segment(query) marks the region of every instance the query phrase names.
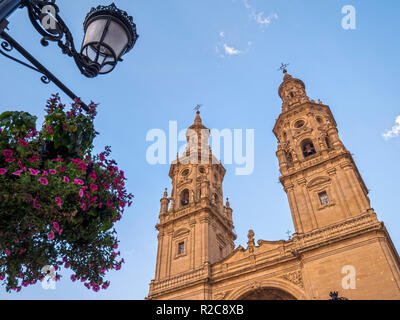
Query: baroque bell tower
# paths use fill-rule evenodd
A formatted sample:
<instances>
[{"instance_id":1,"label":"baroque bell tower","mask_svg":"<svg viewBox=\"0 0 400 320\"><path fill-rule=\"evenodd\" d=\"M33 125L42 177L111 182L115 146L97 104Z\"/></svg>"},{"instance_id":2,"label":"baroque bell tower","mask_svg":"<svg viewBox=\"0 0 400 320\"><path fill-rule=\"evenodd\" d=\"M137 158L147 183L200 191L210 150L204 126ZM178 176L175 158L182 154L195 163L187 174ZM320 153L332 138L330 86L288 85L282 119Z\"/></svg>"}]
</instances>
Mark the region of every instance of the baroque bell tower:
<instances>
[{"instance_id":1,"label":"baroque bell tower","mask_svg":"<svg viewBox=\"0 0 400 320\"><path fill-rule=\"evenodd\" d=\"M281 175L280 179L288 198L296 233L301 234L352 218L367 213L373 213L368 196L368 191L353 159L351 154L345 147L339 137L337 125L329 107L320 102L308 99L303 81L292 77L284 69L284 78L279 90L279 94L282 100L282 112L277 120L273 131L278 140L278 149L277 154Z\"/></svg>"},{"instance_id":2,"label":"baroque bell tower","mask_svg":"<svg viewBox=\"0 0 400 320\"><path fill-rule=\"evenodd\" d=\"M210 298L211 291L207 289L207 283L210 278L210 266L214 263L229 255L234 249L234 241L237 237L233 231L232 210L228 199L224 202L222 184L226 170L220 162L213 155L208 142L210 130L203 125L199 110L197 111L194 123L186 130L187 146L184 154L173 162L170 168L169 175L172 181L172 190L169 196L166 188L160 204L159 222L156 226L158 233L158 247L155 277L150 286L149 299L163 299L167 297L169 287L178 281L182 283L183 288L194 291L192 298L205 299Z\"/></svg>"}]
</instances>

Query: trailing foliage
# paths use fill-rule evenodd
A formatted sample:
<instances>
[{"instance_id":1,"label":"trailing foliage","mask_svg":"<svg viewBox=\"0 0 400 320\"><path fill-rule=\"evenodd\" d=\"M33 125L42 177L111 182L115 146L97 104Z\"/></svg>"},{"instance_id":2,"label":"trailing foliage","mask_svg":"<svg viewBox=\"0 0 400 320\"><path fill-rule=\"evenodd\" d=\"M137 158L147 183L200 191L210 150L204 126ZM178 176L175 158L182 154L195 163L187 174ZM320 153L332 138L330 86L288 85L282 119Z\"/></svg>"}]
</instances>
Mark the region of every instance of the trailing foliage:
<instances>
[{"instance_id":1,"label":"trailing foliage","mask_svg":"<svg viewBox=\"0 0 400 320\"><path fill-rule=\"evenodd\" d=\"M111 151L109 146L99 155L92 155L93 140L98 133L94 129L93 121L96 114L96 106L93 102L89 105L90 111L87 115L83 114L79 100L73 103L71 109L67 111L56 94L47 103L45 122L39 132L35 126L37 118L25 112L5 112L0 115L0 279L8 291L17 290L44 279L50 265L56 270L62 268L71 268L73 272L72 281L81 280L87 288L97 291L101 288L106 289L110 284L103 279L109 269L119 270L124 260L118 257L118 241L115 234L114 223L120 220L126 206L130 206L133 196L126 191L124 172L118 169L117 163L109 158ZM56 275L54 279L58 280L60 276Z\"/></svg>"}]
</instances>

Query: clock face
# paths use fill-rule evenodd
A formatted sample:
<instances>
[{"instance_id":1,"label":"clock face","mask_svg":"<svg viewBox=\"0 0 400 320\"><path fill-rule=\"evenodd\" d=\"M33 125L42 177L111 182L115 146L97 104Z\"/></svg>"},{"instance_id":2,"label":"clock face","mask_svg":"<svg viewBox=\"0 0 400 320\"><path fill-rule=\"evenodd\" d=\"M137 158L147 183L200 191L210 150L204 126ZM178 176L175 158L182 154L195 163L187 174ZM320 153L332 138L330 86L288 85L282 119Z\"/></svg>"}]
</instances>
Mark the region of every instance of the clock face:
<instances>
[{"instance_id":1,"label":"clock face","mask_svg":"<svg viewBox=\"0 0 400 320\"><path fill-rule=\"evenodd\" d=\"M184 177L188 176L189 174L189 169L186 169L182 171L181 175Z\"/></svg>"}]
</instances>

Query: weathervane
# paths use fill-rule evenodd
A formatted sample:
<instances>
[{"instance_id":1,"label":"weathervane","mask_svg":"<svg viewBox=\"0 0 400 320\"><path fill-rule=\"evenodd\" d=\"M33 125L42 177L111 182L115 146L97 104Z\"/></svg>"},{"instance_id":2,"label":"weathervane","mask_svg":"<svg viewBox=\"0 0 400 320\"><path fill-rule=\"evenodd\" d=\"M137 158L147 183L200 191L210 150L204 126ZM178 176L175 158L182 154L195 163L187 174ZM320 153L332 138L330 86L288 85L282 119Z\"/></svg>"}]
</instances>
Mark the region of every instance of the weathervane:
<instances>
[{"instance_id":1,"label":"weathervane","mask_svg":"<svg viewBox=\"0 0 400 320\"><path fill-rule=\"evenodd\" d=\"M287 230L286 234L288 235L288 239L290 240L291 238L291 230Z\"/></svg>"},{"instance_id":2,"label":"weathervane","mask_svg":"<svg viewBox=\"0 0 400 320\"><path fill-rule=\"evenodd\" d=\"M203 105L199 104L192 110L198 111L196 112L200 112L199 111L202 106Z\"/></svg>"},{"instance_id":3,"label":"weathervane","mask_svg":"<svg viewBox=\"0 0 400 320\"><path fill-rule=\"evenodd\" d=\"M287 64L281 63L281 67L277 70L279 71L283 71L285 74L287 72L286 67L290 65L289 63Z\"/></svg>"}]
</instances>

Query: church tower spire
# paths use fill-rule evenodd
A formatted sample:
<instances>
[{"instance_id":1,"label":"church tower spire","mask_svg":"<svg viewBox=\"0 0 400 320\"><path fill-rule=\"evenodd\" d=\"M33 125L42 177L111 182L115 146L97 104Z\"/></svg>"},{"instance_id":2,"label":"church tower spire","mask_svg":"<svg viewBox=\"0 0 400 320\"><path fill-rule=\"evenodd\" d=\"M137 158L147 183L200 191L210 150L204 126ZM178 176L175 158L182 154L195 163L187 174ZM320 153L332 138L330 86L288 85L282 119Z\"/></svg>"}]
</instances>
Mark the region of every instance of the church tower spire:
<instances>
[{"instance_id":1,"label":"church tower spire","mask_svg":"<svg viewBox=\"0 0 400 320\"><path fill-rule=\"evenodd\" d=\"M234 250L234 241L237 237L233 231L232 209L228 200L224 206L222 185L226 170L220 162L213 155L208 143L210 131L202 122L199 111L197 111L193 124L186 130L187 146L184 154L173 162L170 168L169 174L172 184L172 190L169 196L166 189L161 202L159 222L156 226L158 232L158 247L155 278L152 282L149 295L161 294L163 288L162 284L181 274L186 274L189 280L192 276L198 283L199 279L206 282L210 271L210 265L224 258Z\"/></svg>"},{"instance_id":2,"label":"church tower spire","mask_svg":"<svg viewBox=\"0 0 400 320\"><path fill-rule=\"evenodd\" d=\"M281 174L280 180L287 194L291 210L296 233L304 233L360 215L367 213L373 213L368 196L368 191L353 159L351 154L345 147L339 137L337 125L329 107L320 101L317 103L307 97L306 88L302 80L294 78L284 70L284 79L279 88L279 94L282 100L282 112L277 120L273 131L278 140L278 149L277 153Z\"/></svg>"}]
</instances>

